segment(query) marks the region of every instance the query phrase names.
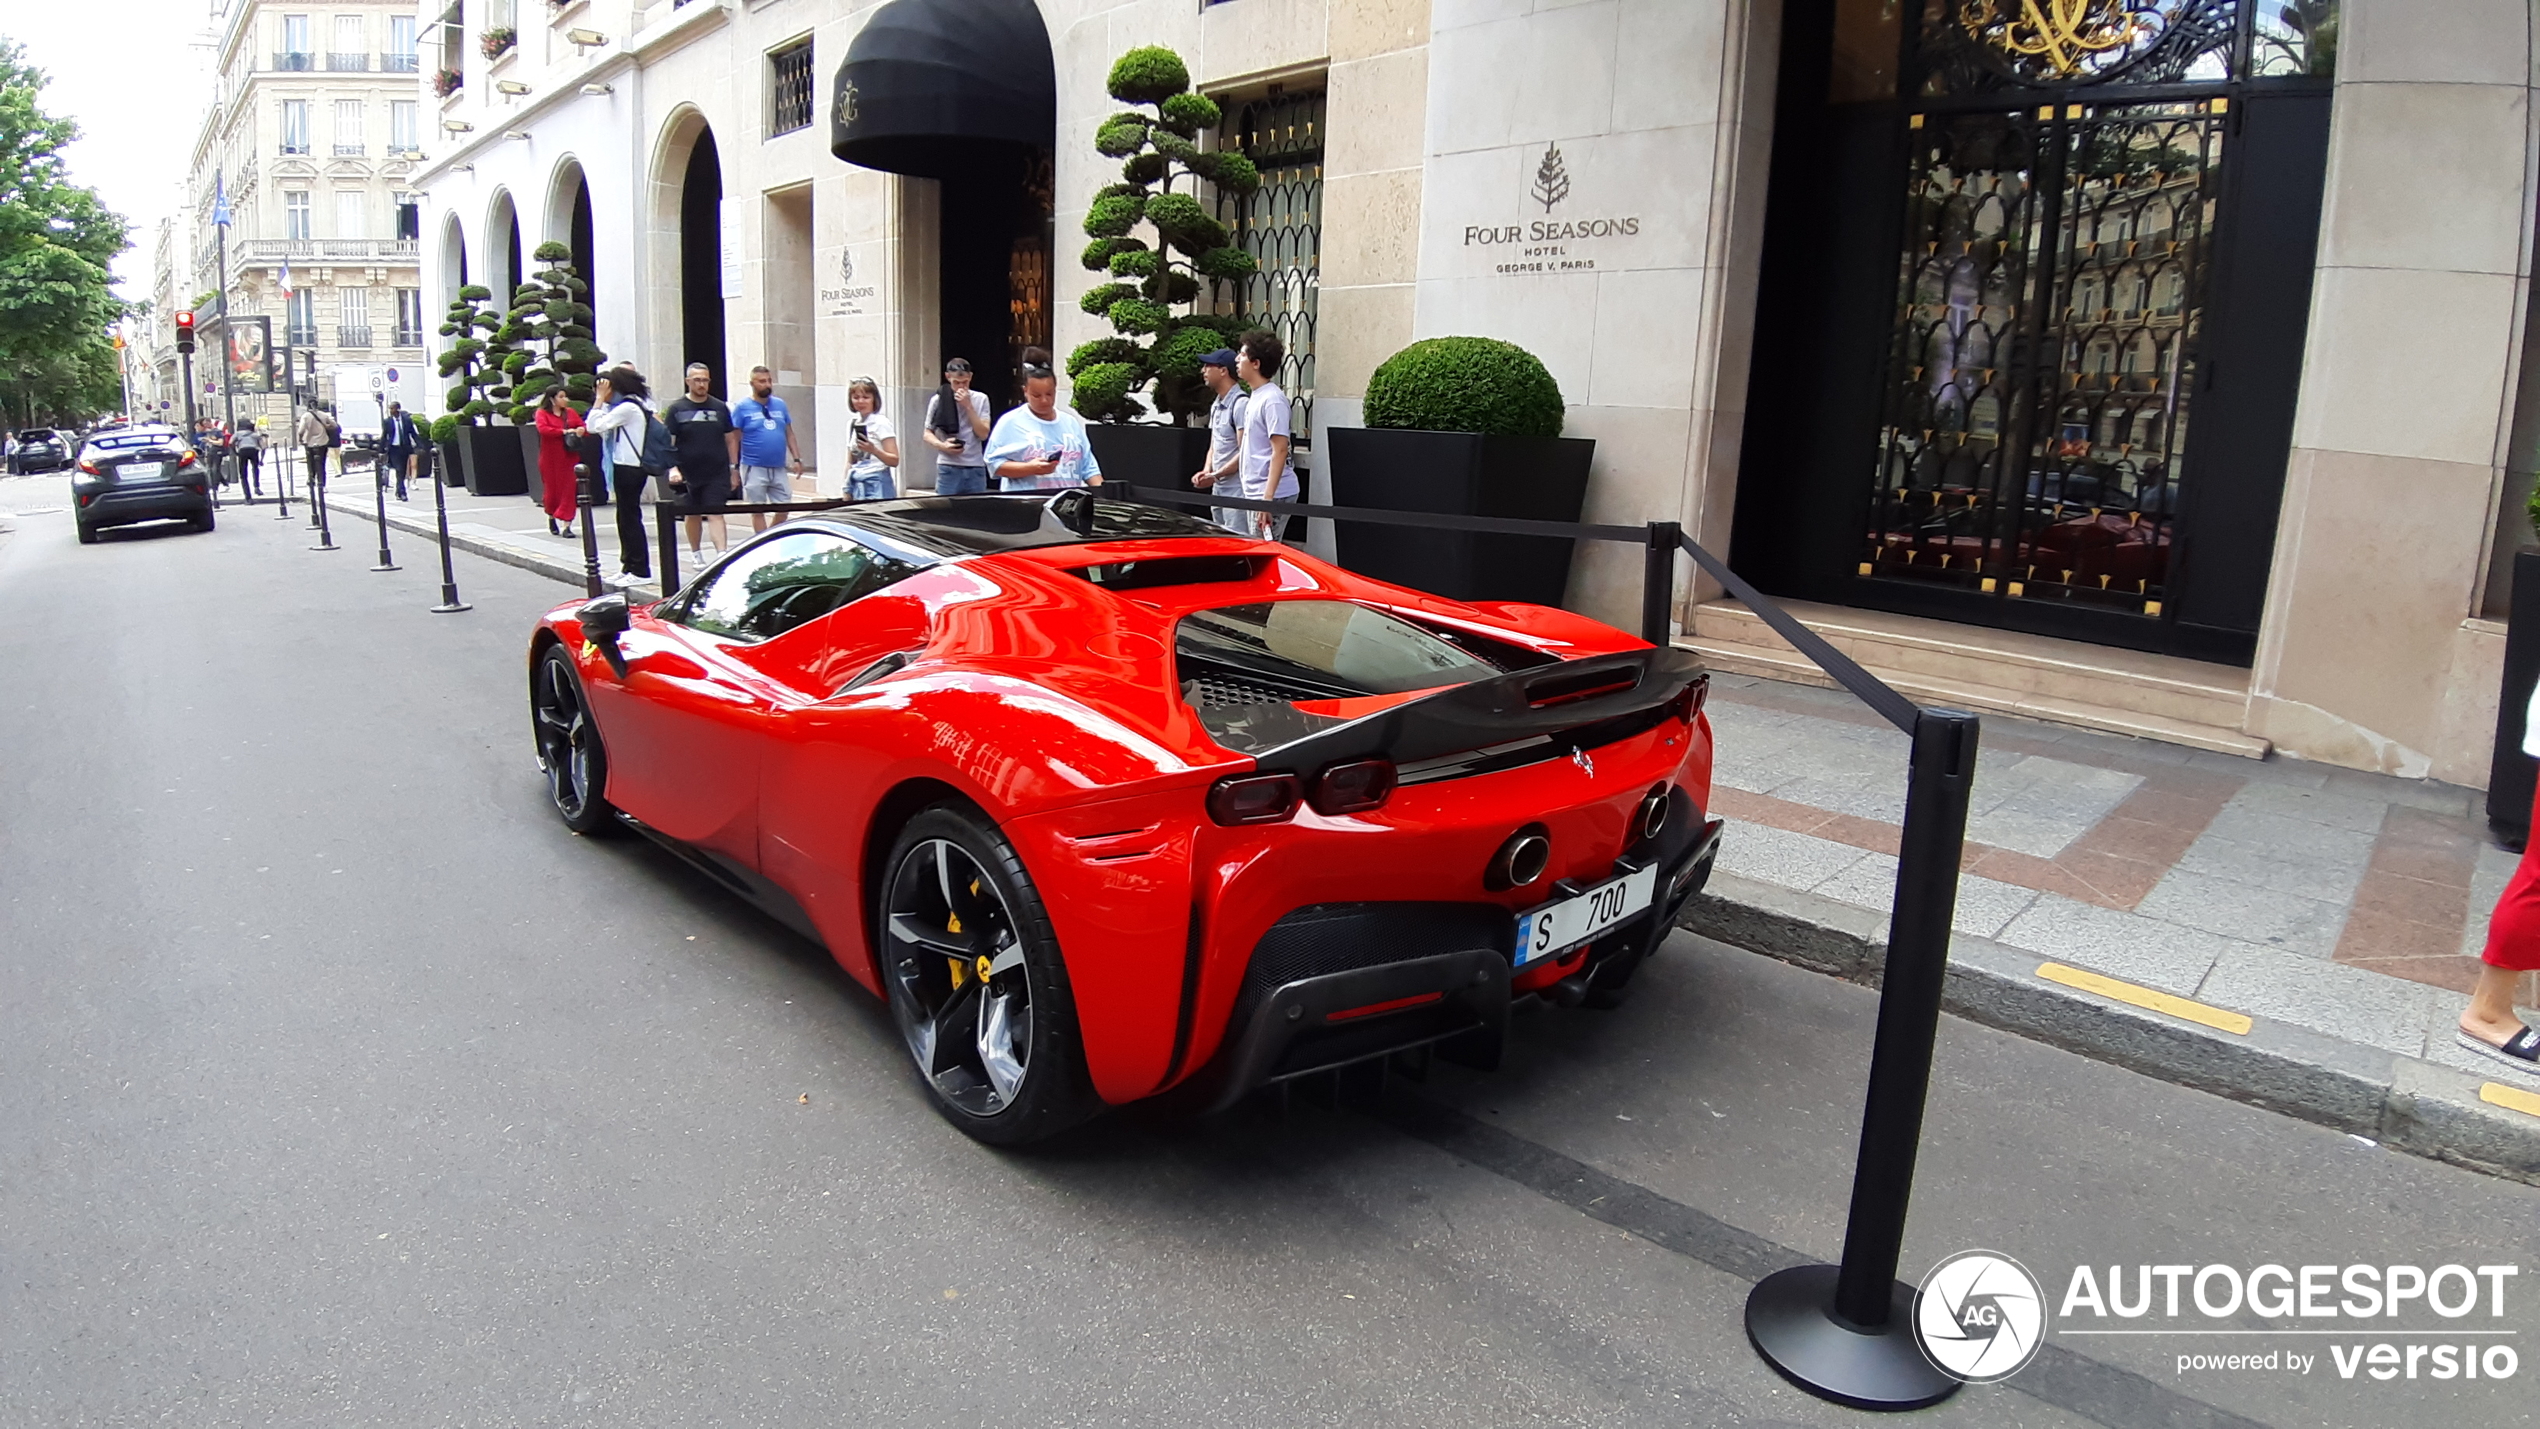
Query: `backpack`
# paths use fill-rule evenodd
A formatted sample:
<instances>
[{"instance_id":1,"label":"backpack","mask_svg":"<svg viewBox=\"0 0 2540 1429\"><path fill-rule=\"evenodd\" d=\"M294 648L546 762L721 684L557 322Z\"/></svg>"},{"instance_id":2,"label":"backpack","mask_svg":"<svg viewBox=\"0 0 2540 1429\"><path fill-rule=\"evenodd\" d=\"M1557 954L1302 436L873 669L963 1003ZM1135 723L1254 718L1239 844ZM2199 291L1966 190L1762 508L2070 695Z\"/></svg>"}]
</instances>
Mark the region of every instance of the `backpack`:
<instances>
[{"instance_id":1,"label":"backpack","mask_svg":"<svg viewBox=\"0 0 2540 1429\"><path fill-rule=\"evenodd\" d=\"M657 477L664 475L676 462L676 453L672 438L666 426L648 410L644 415L645 425L641 443L641 464L648 473Z\"/></svg>"}]
</instances>

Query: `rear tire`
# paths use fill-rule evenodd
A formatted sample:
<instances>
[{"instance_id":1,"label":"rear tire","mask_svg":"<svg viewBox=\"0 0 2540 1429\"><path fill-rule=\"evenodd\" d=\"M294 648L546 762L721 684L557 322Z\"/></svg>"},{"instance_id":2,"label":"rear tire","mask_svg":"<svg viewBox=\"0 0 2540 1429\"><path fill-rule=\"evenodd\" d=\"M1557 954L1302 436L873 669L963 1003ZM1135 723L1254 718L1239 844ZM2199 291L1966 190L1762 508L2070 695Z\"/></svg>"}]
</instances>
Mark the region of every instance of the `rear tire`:
<instances>
[{"instance_id":1,"label":"rear tire","mask_svg":"<svg viewBox=\"0 0 2540 1429\"><path fill-rule=\"evenodd\" d=\"M216 529L216 514L208 510L195 514L189 520L190 528L197 533L210 533Z\"/></svg>"},{"instance_id":2,"label":"rear tire","mask_svg":"<svg viewBox=\"0 0 2540 1429\"><path fill-rule=\"evenodd\" d=\"M86 545L92 545L99 542L99 534L96 528L86 522L76 523L78 543Z\"/></svg>"},{"instance_id":3,"label":"rear tire","mask_svg":"<svg viewBox=\"0 0 2540 1429\"><path fill-rule=\"evenodd\" d=\"M1057 1135L1096 1114L1102 1105L1092 1092L1066 968L1042 902L1019 858L994 824L968 805L946 802L922 810L903 828L888 857L875 910L874 941L890 1006L931 1104L966 1135L992 1146L1021 1146Z\"/></svg>"},{"instance_id":4,"label":"rear tire","mask_svg":"<svg viewBox=\"0 0 2540 1429\"><path fill-rule=\"evenodd\" d=\"M534 746L551 800L565 826L576 834L591 835L614 826L614 810L605 799L608 764L604 745L575 667L560 644L550 645L533 667L530 688Z\"/></svg>"}]
</instances>

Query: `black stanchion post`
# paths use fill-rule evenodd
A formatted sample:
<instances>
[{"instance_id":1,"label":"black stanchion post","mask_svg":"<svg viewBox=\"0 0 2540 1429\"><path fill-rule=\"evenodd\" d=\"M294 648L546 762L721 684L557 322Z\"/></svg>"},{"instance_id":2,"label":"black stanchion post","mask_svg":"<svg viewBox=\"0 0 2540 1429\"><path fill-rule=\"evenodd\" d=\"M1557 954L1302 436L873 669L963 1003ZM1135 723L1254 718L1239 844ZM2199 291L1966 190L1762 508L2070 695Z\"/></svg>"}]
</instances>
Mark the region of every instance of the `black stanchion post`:
<instances>
[{"instance_id":1,"label":"black stanchion post","mask_svg":"<svg viewBox=\"0 0 2540 1429\"><path fill-rule=\"evenodd\" d=\"M1681 538L1680 524L1672 521L1648 522L1641 615L1641 634L1651 645L1665 647L1673 637L1672 616L1674 563Z\"/></svg>"},{"instance_id":2,"label":"black stanchion post","mask_svg":"<svg viewBox=\"0 0 2540 1429\"><path fill-rule=\"evenodd\" d=\"M429 609L434 613L456 613L470 610L470 605L461 601L455 579L446 511L445 488L436 471L431 479L435 494L436 526L442 577L442 603Z\"/></svg>"},{"instance_id":3,"label":"black stanchion post","mask_svg":"<svg viewBox=\"0 0 2540 1429\"><path fill-rule=\"evenodd\" d=\"M593 484L596 478L590 463L576 464L577 502L586 572L586 590L593 599L604 593L595 527Z\"/></svg>"},{"instance_id":4,"label":"black stanchion post","mask_svg":"<svg viewBox=\"0 0 2540 1429\"><path fill-rule=\"evenodd\" d=\"M289 518L288 504L290 476L289 463L287 459L274 464L271 473L274 479L277 509L277 520L287 522ZM260 453L260 468L263 464L263 454Z\"/></svg>"},{"instance_id":5,"label":"black stanchion post","mask_svg":"<svg viewBox=\"0 0 2540 1429\"><path fill-rule=\"evenodd\" d=\"M655 507L660 553L661 590L666 595L679 588L680 576L676 541L679 517L674 505L668 502L657 502Z\"/></svg>"},{"instance_id":6,"label":"black stanchion post","mask_svg":"<svg viewBox=\"0 0 2540 1429\"><path fill-rule=\"evenodd\" d=\"M331 539L331 521L325 500L326 476L322 459L320 467L314 476L314 494L312 499L321 540L310 549L329 551L339 549Z\"/></svg>"},{"instance_id":7,"label":"black stanchion post","mask_svg":"<svg viewBox=\"0 0 2540 1429\"><path fill-rule=\"evenodd\" d=\"M1821 1397L1863 1409L1904 1410L1936 1403L1961 1385L1932 1364L1914 1341L1914 1289L1896 1278L1935 1043L1980 724L1966 711L1923 709L1915 721L1891 930L1842 1263L1788 1268L1759 1281L1746 1304L1746 1326L1753 1346L1786 1380Z\"/></svg>"},{"instance_id":8,"label":"black stanchion post","mask_svg":"<svg viewBox=\"0 0 2540 1429\"><path fill-rule=\"evenodd\" d=\"M319 470L309 476L309 485L305 494L310 508L307 526L312 530L320 530L325 520L322 515L324 479L323 461ZM302 449L302 458L305 462L305 449Z\"/></svg>"},{"instance_id":9,"label":"black stanchion post","mask_svg":"<svg viewBox=\"0 0 2540 1429\"><path fill-rule=\"evenodd\" d=\"M376 481L375 486L379 543L378 562L370 569L376 572L392 572L400 569L394 562L391 554L385 510L385 498L386 486L384 481Z\"/></svg>"}]
</instances>

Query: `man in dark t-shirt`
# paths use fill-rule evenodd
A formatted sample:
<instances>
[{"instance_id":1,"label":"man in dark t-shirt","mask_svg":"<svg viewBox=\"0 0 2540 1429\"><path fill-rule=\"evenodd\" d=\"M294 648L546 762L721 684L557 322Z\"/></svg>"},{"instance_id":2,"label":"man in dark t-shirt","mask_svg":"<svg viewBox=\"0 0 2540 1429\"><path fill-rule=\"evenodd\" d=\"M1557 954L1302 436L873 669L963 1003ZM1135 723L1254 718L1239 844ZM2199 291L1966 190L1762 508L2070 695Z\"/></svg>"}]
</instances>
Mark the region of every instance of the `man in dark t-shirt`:
<instances>
[{"instance_id":1,"label":"man in dark t-shirt","mask_svg":"<svg viewBox=\"0 0 2540 1429\"><path fill-rule=\"evenodd\" d=\"M692 561L702 562L701 539L706 520L711 517L718 554L728 546L723 508L738 489L740 478L733 454L739 437L728 406L710 394L711 372L703 363L691 363L685 371L686 394L672 402L662 414L675 448L675 463L668 477L673 490L680 492L679 508L684 515L685 534Z\"/></svg>"}]
</instances>

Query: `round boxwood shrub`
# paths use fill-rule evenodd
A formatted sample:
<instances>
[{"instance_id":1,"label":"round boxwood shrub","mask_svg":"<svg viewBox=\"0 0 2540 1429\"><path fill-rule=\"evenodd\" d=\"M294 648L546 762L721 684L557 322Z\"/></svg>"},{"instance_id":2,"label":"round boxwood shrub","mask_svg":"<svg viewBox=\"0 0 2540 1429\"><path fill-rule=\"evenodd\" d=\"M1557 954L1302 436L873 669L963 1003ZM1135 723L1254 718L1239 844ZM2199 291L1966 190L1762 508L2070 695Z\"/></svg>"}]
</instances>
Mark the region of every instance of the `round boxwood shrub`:
<instances>
[{"instance_id":1,"label":"round boxwood shrub","mask_svg":"<svg viewBox=\"0 0 2540 1429\"><path fill-rule=\"evenodd\" d=\"M1539 359L1512 343L1481 337L1451 336L1417 341L1386 360L1371 375L1364 398L1363 415L1367 426L1532 437L1558 437L1564 422L1564 402L1556 383Z\"/></svg>"}]
</instances>

